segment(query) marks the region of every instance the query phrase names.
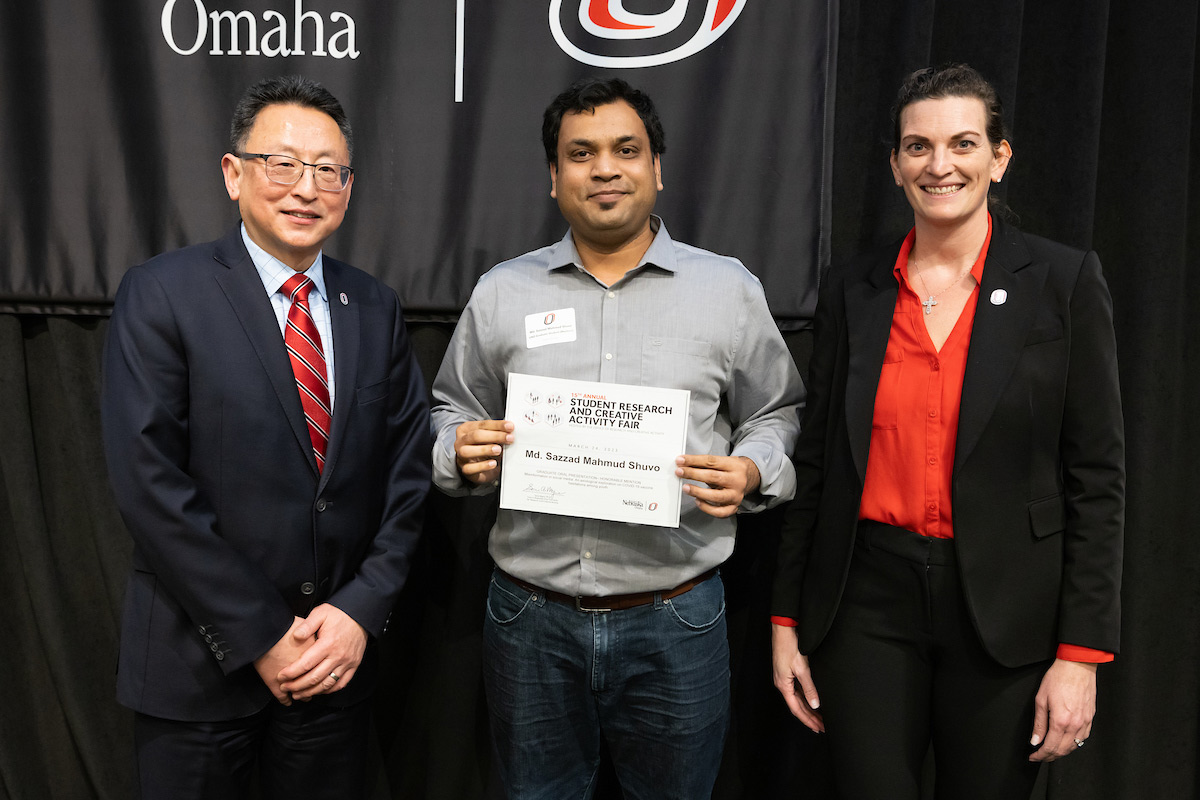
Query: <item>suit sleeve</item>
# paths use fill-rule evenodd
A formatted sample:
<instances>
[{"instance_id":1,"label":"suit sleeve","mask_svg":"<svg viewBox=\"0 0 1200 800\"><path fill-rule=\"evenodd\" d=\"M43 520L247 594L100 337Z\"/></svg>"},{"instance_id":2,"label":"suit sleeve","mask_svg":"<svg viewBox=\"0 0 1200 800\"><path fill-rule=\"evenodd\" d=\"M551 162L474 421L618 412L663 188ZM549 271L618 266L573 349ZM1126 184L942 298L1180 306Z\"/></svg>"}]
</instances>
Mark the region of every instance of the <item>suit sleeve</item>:
<instances>
[{"instance_id":1,"label":"suit sleeve","mask_svg":"<svg viewBox=\"0 0 1200 800\"><path fill-rule=\"evenodd\" d=\"M1090 251L1084 258L1070 302L1070 352L1060 450L1067 515L1063 575L1059 614L1059 642L1116 653L1119 649L1120 601L1123 543L1125 478L1123 425L1111 299L1097 255Z\"/></svg>"},{"instance_id":2,"label":"suit sleeve","mask_svg":"<svg viewBox=\"0 0 1200 800\"><path fill-rule=\"evenodd\" d=\"M157 581L195 624L200 638L208 636L222 669L228 673L254 661L287 632L294 616L266 575L221 537L214 509L188 470L190 458L189 385L188 349L205 343L185 341L172 308L172 298L149 268L136 266L125 275L117 295L104 355L104 382L101 406L106 458L116 503L136 545L135 568L154 572Z\"/></svg>"},{"instance_id":3,"label":"suit sleeve","mask_svg":"<svg viewBox=\"0 0 1200 800\"><path fill-rule=\"evenodd\" d=\"M814 342L808 370L807 397L798 440L792 459L796 475L796 493L786 512L781 530L777 564L774 578L771 614L778 618L799 619L802 582L823 492L827 443L831 421L834 372L839 340L843 336L844 320L841 315L842 283L829 273L820 289L814 319Z\"/></svg>"},{"instance_id":4,"label":"suit sleeve","mask_svg":"<svg viewBox=\"0 0 1200 800\"><path fill-rule=\"evenodd\" d=\"M384 435L387 439L383 507L379 529L353 579L333 593L329 602L349 615L375 637L382 635L391 611L406 580L423 524L425 499L430 483L429 413L425 384L414 355L398 300L390 288L388 292L394 305L388 391L389 407Z\"/></svg>"}]
</instances>

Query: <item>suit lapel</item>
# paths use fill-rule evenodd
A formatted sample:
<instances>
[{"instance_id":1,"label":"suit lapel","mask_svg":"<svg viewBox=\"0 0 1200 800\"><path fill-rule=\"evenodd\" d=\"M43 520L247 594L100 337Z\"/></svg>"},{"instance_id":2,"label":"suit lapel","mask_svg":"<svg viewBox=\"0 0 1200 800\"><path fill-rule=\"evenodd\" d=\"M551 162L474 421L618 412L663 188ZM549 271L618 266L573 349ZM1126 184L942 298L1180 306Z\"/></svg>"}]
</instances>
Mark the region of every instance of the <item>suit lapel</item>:
<instances>
[{"instance_id":1,"label":"suit lapel","mask_svg":"<svg viewBox=\"0 0 1200 800\"><path fill-rule=\"evenodd\" d=\"M333 334L335 385L334 411L322 483L332 474L343 445L348 421L355 398L360 342L360 323L358 298L348 291L346 283L345 265L326 256L324 260L324 271L331 325ZM346 298L345 304L341 299L344 294Z\"/></svg>"},{"instance_id":2,"label":"suit lapel","mask_svg":"<svg viewBox=\"0 0 1200 800\"><path fill-rule=\"evenodd\" d=\"M845 299L849 352L846 391L846 421L852 454L860 479L865 479L876 393L891 327L898 291L893 271L899 244L888 249L885 256L873 266L865 281L854 282L846 288Z\"/></svg>"},{"instance_id":3,"label":"suit lapel","mask_svg":"<svg viewBox=\"0 0 1200 800\"><path fill-rule=\"evenodd\" d=\"M994 230L985 264L973 325L962 391L955 457L955 470L959 469L973 450L994 412L996 404L1022 353L1027 333L1035 318L1040 295L1048 273L1048 264L1031 262L1031 257L1019 231L998 221L994 221Z\"/></svg>"},{"instance_id":4,"label":"suit lapel","mask_svg":"<svg viewBox=\"0 0 1200 800\"><path fill-rule=\"evenodd\" d=\"M283 412L314 475L318 474L317 467L294 376L274 311L264 289L263 284L241 239L240 228L218 242L214 257L228 269L217 274L216 280L233 308L272 385Z\"/></svg>"}]
</instances>

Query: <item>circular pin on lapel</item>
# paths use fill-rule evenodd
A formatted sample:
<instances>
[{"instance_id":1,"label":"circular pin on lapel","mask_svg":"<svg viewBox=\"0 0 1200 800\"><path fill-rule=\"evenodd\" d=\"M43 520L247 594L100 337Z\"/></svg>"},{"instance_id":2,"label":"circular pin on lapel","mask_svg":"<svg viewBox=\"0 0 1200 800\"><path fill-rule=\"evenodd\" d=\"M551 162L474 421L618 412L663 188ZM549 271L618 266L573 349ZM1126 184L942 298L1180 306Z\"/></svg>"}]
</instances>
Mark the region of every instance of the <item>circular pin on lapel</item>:
<instances>
[{"instance_id":1,"label":"circular pin on lapel","mask_svg":"<svg viewBox=\"0 0 1200 800\"><path fill-rule=\"evenodd\" d=\"M1007 299L1007 291L1004 289L995 289L990 296L990 302L994 305L998 306L1004 304ZM343 296L343 303L344 301L344 294Z\"/></svg>"},{"instance_id":2,"label":"circular pin on lapel","mask_svg":"<svg viewBox=\"0 0 1200 800\"><path fill-rule=\"evenodd\" d=\"M346 293L342 292L340 295L340 301L344 306L348 304L348 299ZM993 298L996 296L993 294Z\"/></svg>"}]
</instances>

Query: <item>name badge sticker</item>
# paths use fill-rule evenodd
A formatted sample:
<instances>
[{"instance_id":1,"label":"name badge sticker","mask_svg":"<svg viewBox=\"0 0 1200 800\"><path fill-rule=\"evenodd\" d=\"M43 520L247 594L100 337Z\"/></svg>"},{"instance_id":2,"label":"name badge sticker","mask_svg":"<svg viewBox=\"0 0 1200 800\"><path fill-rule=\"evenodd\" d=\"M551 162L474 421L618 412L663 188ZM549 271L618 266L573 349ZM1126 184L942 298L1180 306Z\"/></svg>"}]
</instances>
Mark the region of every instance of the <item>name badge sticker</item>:
<instances>
[{"instance_id":1,"label":"name badge sticker","mask_svg":"<svg viewBox=\"0 0 1200 800\"><path fill-rule=\"evenodd\" d=\"M529 349L552 344L571 342L576 340L575 308L567 308L531 314L525 317L526 343Z\"/></svg>"}]
</instances>

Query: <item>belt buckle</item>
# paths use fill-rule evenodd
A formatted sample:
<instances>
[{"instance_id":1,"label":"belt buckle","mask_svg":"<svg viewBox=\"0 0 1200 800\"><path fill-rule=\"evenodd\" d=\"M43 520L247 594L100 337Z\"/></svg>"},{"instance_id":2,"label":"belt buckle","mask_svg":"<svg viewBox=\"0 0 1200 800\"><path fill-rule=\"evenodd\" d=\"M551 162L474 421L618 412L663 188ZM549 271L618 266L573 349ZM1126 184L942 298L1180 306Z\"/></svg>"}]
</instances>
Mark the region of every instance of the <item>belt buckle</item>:
<instances>
[{"instance_id":1,"label":"belt buckle","mask_svg":"<svg viewBox=\"0 0 1200 800\"><path fill-rule=\"evenodd\" d=\"M596 612L607 613L612 611L612 608L588 607L583 605L582 602L583 598L580 596L574 596L574 604L577 611L582 612Z\"/></svg>"}]
</instances>

